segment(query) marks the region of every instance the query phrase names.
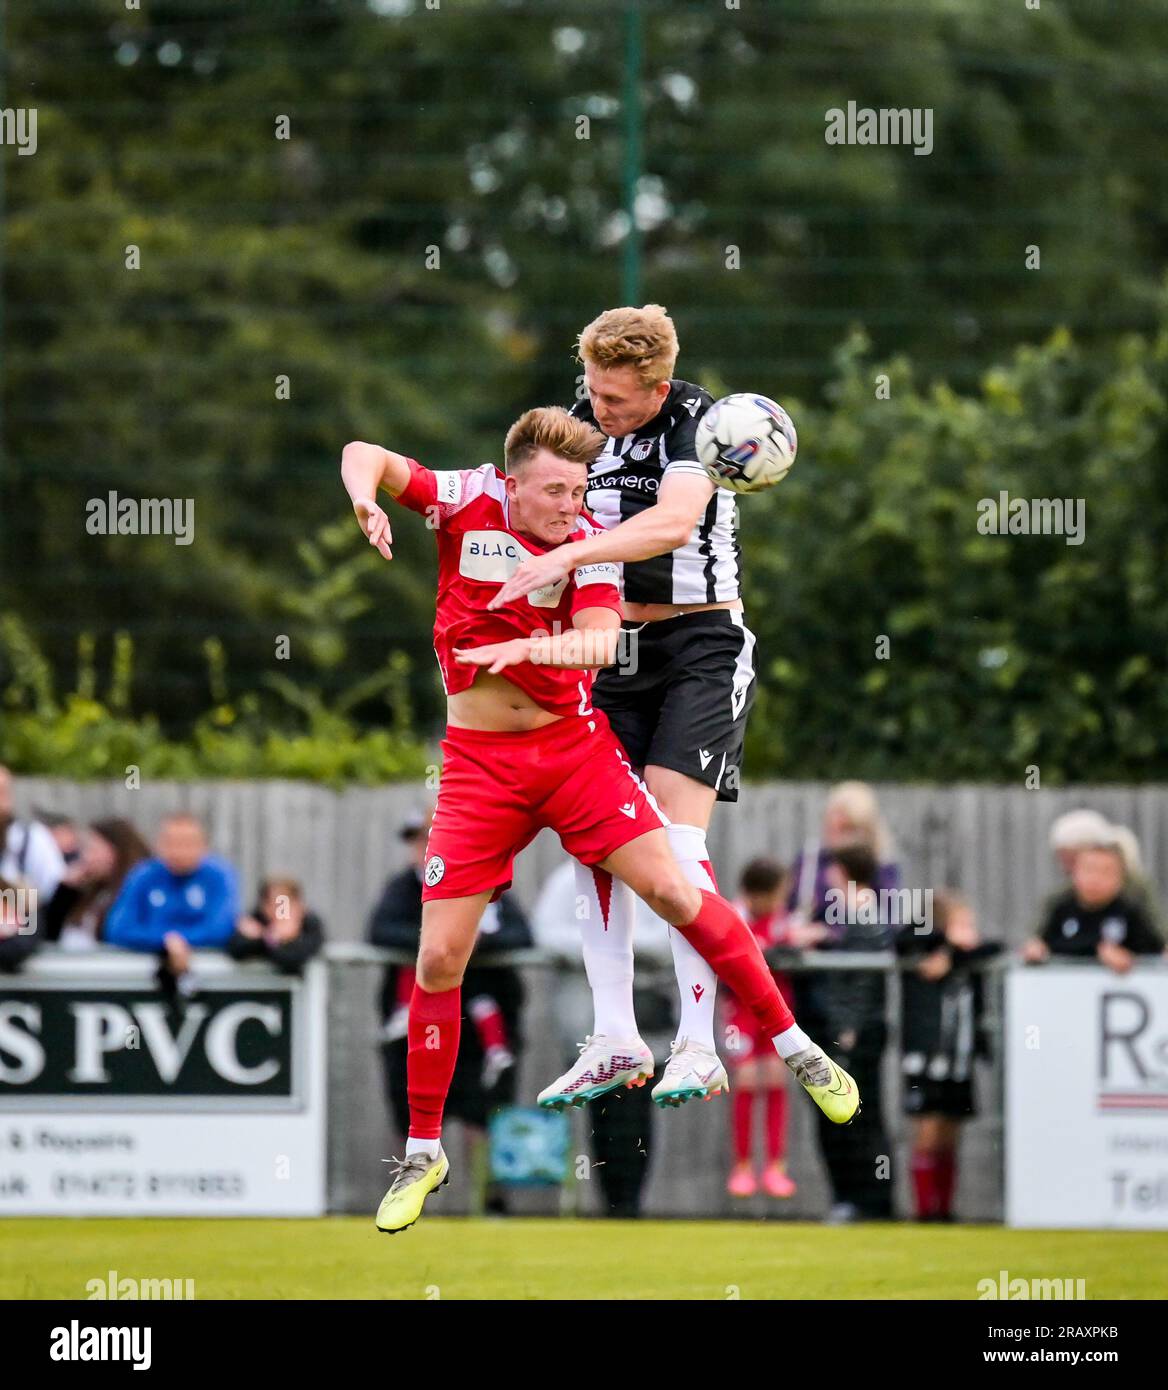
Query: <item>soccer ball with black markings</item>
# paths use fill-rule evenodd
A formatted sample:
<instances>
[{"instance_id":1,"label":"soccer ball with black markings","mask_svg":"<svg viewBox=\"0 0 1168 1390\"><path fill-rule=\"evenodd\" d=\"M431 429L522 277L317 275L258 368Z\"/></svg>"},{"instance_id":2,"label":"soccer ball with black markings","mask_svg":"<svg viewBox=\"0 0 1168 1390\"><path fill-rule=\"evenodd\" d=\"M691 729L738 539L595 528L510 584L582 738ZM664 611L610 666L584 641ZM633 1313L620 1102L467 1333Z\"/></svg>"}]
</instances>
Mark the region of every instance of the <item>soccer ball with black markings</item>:
<instances>
[{"instance_id":1,"label":"soccer ball with black markings","mask_svg":"<svg viewBox=\"0 0 1168 1390\"><path fill-rule=\"evenodd\" d=\"M797 437L794 425L785 410L771 399L752 393L736 393L717 400L699 421L696 436L698 458L713 481L735 492L753 492L772 487L783 479L795 461L797 449Z\"/></svg>"}]
</instances>

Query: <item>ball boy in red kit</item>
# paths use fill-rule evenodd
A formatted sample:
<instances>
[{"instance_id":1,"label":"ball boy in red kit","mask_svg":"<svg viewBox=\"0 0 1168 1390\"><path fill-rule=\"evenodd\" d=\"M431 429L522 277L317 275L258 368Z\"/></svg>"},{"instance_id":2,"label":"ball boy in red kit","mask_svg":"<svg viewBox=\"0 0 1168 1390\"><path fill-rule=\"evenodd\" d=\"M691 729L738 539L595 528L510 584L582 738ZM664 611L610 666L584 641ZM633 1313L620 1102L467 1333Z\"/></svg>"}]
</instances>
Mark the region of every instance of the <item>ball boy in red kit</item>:
<instances>
[{"instance_id":1,"label":"ball boy in red kit","mask_svg":"<svg viewBox=\"0 0 1168 1390\"><path fill-rule=\"evenodd\" d=\"M410 1130L404 1159L391 1159L393 1178L377 1215L378 1229L396 1233L417 1221L427 1195L446 1181L450 1166L440 1144L442 1110L457 1053L461 1011L460 985L483 909L511 883L513 858L546 826L555 830L569 854L612 873L683 934L748 1008L806 1090L830 1118L846 1124L860 1104L854 1082L797 1027L748 928L723 898L689 884L672 856L661 817L604 717L590 705L592 670L615 663L622 614L614 565L586 565L491 612L486 605L523 559L598 529L581 510L589 463L604 446L600 433L556 407L523 414L505 436L505 474L488 463L477 469L436 472L373 444L352 443L343 451L342 477L367 540L387 559L392 558L390 521L375 500L380 486L404 506L427 516L440 548L435 647L447 697L448 719L439 796L427 846L421 941L409 1020L408 1087ZM640 1043L641 1055L621 1058L611 1077L595 1077L591 1095L653 1074L653 1055Z\"/></svg>"}]
</instances>

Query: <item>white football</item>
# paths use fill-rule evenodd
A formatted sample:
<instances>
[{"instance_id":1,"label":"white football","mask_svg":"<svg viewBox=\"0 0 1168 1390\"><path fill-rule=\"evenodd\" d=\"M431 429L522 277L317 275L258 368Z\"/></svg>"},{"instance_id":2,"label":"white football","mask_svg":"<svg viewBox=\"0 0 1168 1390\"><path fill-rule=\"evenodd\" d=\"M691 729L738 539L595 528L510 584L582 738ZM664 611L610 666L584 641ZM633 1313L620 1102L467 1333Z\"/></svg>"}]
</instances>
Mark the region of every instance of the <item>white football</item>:
<instances>
[{"instance_id":1,"label":"white football","mask_svg":"<svg viewBox=\"0 0 1168 1390\"><path fill-rule=\"evenodd\" d=\"M797 435L792 421L784 409L771 399L753 393L736 393L717 400L699 421L696 436L698 458L713 481L735 492L753 492L774 486L784 478L794 463L797 451Z\"/></svg>"}]
</instances>

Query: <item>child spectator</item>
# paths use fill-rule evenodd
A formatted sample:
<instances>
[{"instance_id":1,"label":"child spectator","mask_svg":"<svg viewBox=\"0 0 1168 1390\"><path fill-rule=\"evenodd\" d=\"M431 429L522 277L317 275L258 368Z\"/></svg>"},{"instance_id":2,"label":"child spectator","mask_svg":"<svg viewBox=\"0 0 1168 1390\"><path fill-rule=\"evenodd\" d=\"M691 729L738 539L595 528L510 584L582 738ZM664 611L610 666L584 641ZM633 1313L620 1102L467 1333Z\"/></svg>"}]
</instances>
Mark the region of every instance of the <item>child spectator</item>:
<instances>
[{"instance_id":1,"label":"child spectator","mask_svg":"<svg viewBox=\"0 0 1168 1390\"><path fill-rule=\"evenodd\" d=\"M1071 887L1053 902L1038 937L1027 942L1022 957L1029 963L1040 963L1055 955L1078 957L1092 956L1117 973L1127 973L1136 954L1158 954L1165 946L1142 909L1125 890L1126 871L1123 853L1113 838L1107 842L1080 849L1075 856L1071 874Z\"/></svg>"},{"instance_id":2,"label":"child spectator","mask_svg":"<svg viewBox=\"0 0 1168 1390\"><path fill-rule=\"evenodd\" d=\"M239 919L234 933L227 943L228 954L234 959L264 958L286 974L300 974L305 964L321 950L324 937L323 924L318 915L306 909L302 888L298 881L290 878L270 878L261 885L259 901L252 914Z\"/></svg>"},{"instance_id":3,"label":"child spectator","mask_svg":"<svg viewBox=\"0 0 1168 1390\"><path fill-rule=\"evenodd\" d=\"M109 944L162 954L163 974L179 980L188 974L192 947L224 947L232 935L239 912L235 871L225 861L209 855L205 831L197 818L184 812L166 817L160 829L154 856L132 868L106 918L105 939Z\"/></svg>"},{"instance_id":4,"label":"child spectator","mask_svg":"<svg viewBox=\"0 0 1168 1390\"><path fill-rule=\"evenodd\" d=\"M957 894L947 890L934 894L931 918L924 926L908 924L896 935L897 954L915 966L903 974L901 1010L904 1111L913 1121L911 1166L916 1217L921 1221L951 1221L960 1126L976 1112L973 1078L975 1056L988 1056L988 1044L983 1029L984 979L973 965L1001 951L1000 943L981 943L971 906Z\"/></svg>"},{"instance_id":5,"label":"child spectator","mask_svg":"<svg viewBox=\"0 0 1168 1390\"><path fill-rule=\"evenodd\" d=\"M726 1186L730 1196L746 1198L755 1195L759 1185L753 1160L753 1123L757 1102L762 1099L765 1116L766 1164L761 1178L764 1192L779 1199L793 1197L798 1187L785 1170L788 1099L786 1087L789 1072L752 1015L729 991L722 991L726 1005L726 1054L733 1076L732 1118L735 1162ZM782 869L770 859L761 858L750 861L741 872L737 908L764 952L774 946L787 944L786 915L782 902ZM791 997L790 981L774 971L777 986L787 999Z\"/></svg>"},{"instance_id":6,"label":"child spectator","mask_svg":"<svg viewBox=\"0 0 1168 1390\"><path fill-rule=\"evenodd\" d=\"M63 949L91 949L102 940L106 917L131 869L150 856L149 848L130 822L119 817L95 822L81 835L79 856L68 865L65 877L44 912L42 919L43 935L46 940L58 942Z\"/></svg>"}]
</instances>

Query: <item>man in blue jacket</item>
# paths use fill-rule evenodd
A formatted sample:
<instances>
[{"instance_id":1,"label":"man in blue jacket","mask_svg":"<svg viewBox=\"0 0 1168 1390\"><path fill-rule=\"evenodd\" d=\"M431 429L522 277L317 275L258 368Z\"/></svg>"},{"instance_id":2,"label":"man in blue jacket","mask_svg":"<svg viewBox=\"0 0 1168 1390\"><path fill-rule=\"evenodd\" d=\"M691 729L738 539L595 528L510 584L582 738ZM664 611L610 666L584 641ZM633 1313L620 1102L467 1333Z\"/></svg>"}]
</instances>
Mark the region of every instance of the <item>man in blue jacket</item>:
<instances>
[{"instance_id":1,"label":"man in blue jacket","mask_svg":"<svg viewBox=\"0 0 1168 1390\"><path fill-rule=\"evenodd\" d=\"M165 953L170 973L179 977L188 969L191 947L223 948L233 933L239 913L238 891L234 869L222 859L209 855L205 831L197 818L185 812L166 817L159 831L155 857L141 862L130 872L106 919L105 942L135 950Z\"/></svg>"}]
</instances>

